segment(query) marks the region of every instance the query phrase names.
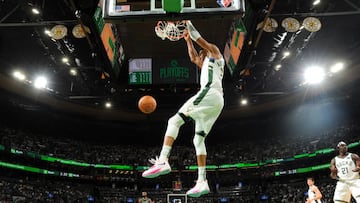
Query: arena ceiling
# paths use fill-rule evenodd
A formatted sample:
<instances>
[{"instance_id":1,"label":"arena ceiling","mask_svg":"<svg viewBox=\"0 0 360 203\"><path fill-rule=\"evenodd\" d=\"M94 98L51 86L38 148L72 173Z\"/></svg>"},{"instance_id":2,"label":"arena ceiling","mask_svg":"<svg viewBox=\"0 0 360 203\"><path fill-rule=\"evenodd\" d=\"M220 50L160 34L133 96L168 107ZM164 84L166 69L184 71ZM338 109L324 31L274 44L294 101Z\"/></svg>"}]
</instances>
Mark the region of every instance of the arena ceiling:
<instances>
[{"instance_id":1,"label":"arena ceiling","mask_svg":"<svg viewBox=\"0 0 360 203\"><path fill-rule=\"evenodd\" d=\"M173 42L159 39L153 31L156 21L140 19L134 22L113 22L118 31L117 35L122 43L124 54L122 59L124 64L116 73L112 67L94 21L94 13L99 2L95 0L1 0L0 5L0 57L2 98L12 105L31 111L38 111L42 109L69 112L106 120L132 121L137 120L160 120L175 112L182 103L199 88L197 83L184 84L129 85L128 68L128 59L145 57L156 58L188 58L185 43L181 40ZM359 79L360 27L360 0L322 0L315 6L315 0L296 1L288 0L269 1L249 0L245 1L245 13L235 17L242 20L246 31L244 42L237 65L232 69L227 68L224 80L226 106L222 115L223 120L249 116L271 109L275 109L289 104L298 102L309 96L322 92L341 92L341 94L354 90ZM195 25L205 38L219 46L222 52L229 40L229 31L234 19L217 14L202 17L201 14L191 16ZM306 66L317 65L328 69L337 62L343 62L345 70L337 75L327 74L328 82L321 87L312 88L302 84L302 75ZM23 70L29 79L37 74L48 75L50 86L45 92L31 88L32 82L22 83L12 78L14 70ZM144 94L154 95L158 102L158 109L151 115L141 114L137 108L137 100ZM43 31L52 29L56 25L64 25L67 29L67 36L56 41ZM88 34L83 38L79 38L72 34L72 29L79 24L89 28ZM302 23L307 17L314 17L320 21L309 22L314 30L305 29ZM281 24L290 17L300 23L297 30L291 30L297 23L288 21L291 26L286 28ZM128 0L129 4L148 4L148 1ZM246 97L250 103L246 106L242 106L239 101ZM108 101L112 101L112 109L105 109L103 104ZM76 75L68 74L71 68L78 70ZM202 0L206 4L214 4L215 0ZM263 24L264 19L271 19L272 24ZM34 14L32 8L38 8L40 13ZM64 56L68 57L68 61L63 61ZM290 55L283 55L288 51Z\"/></svg>"}]
</instances>

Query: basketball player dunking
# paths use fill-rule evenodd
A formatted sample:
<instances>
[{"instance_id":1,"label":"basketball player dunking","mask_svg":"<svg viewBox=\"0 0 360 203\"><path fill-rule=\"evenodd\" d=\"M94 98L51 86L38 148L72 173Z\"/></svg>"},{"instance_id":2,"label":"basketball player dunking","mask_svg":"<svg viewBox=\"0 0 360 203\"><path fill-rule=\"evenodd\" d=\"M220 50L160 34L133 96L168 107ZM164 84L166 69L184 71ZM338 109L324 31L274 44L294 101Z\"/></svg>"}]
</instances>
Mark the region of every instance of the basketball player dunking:
<instances>
[{"instance_id":1,"label":"basketball player dunking","mask_svg":"<svg viewBox=\"0 0 360 203\"><path fill-rule=\"evenodd\" d=\"M341 141L337 146L338 152L339 154L331 160L331 167L330 165L331 175L330 173L331 178L338 180L336 186L333 199L335 203L349 203L351 199L351 194L357 203L360 203L360 177L359 173L360 169L360 159L357 154L348 152L346 143Z\"/></svg>"},{"instance_id":2,"label":"basketball player dunking","mask_svg":"<svg viewBox=\"0 0 360 203\"><path fill-rule=\"evenodd\" d=\"M199 197L210 192L209 186L206 177L206 161L207 153L205 143L205 139L223 109L224 104L222 82L225 62L223 57L217 46L205 40L195 28L190 21L187 21L187 31L184 37L188 48L188 52L190 59L197 67L201 69L200 84L201 88L196 94L187 100L174 116L168 120L168 124L159 158L152 161L154 165L149 169L143 172L142 176L146 178L153 178L170 172L171 168L168 162L168 158L173 144L177 137L180 128L186 121L195 120L195 131L193 141L197 158L198 170L198 177L195 186L186 193L189 197ZM202 49L198 53L194 47L192 41L196 42Z\"/></svg>"}]
</instances>

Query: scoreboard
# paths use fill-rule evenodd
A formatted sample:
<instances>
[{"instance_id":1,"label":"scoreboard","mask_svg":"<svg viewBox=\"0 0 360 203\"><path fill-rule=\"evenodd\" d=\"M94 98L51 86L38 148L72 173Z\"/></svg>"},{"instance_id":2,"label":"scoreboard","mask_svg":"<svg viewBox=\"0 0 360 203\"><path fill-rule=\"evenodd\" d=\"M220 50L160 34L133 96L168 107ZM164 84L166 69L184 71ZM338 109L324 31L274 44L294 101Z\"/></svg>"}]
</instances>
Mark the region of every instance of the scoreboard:
<instances>
[{"instance_id":1,"label":"scoreboard","mask_svg":"<svg viewBox=\"0 0 360 203\"><path fill-rule=\"evenodd\" d=\"M152 84L158 85L159 84L197 84L199 80L198 76L199 74L196 65L192 63L189 59L175 58L138 58L134 59L129 59L129 84L141 85Z\"/></svg>"}]
</instances>

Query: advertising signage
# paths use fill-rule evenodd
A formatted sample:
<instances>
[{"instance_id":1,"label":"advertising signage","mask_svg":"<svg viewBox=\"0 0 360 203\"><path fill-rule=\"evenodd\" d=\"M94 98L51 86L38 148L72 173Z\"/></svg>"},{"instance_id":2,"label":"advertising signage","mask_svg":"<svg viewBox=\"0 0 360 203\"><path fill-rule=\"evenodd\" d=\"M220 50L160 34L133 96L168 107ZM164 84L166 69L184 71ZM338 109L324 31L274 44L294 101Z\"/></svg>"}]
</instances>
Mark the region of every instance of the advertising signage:
<instances>
[{"instance_id":1,"label":"advertising signage","mask_svg":"<svg viewBox=\"0 0 360 203\"><path fill-rule=\"evenodd\" d=\"M152 72L153 80L154 84L198 84L198 68L188 59L181 59L171 58L169 59L154 59L154 63Z\"/></svg>"}]
</instances>

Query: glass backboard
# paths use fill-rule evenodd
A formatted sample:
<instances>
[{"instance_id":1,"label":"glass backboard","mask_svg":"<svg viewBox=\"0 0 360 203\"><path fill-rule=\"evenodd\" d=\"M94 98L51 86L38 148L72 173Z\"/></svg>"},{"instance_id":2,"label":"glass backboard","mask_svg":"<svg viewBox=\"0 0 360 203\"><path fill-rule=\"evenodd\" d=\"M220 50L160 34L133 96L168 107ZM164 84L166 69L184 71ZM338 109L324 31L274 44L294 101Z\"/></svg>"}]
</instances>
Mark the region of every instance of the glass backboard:
<instances>
[{"instance_id":1,"label":"glass backboard","mask_svg":"<svg viewBox=\"0 0 360 203\"><path fill-rule=\"evenodd\" d=\"M106 22L113 22L111 23L134 21L141 21L172 20L195 19L224 18L231 18L235 16L243 15L245 11L245 5L243 0L182 0L181 3L181 9L177 12L167 12L164 8L165 2L170 0L103 0L103 17ZM171 0L174 1L180 1L180 0Z\"/></svg>"}]
</instances>

